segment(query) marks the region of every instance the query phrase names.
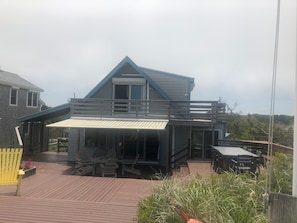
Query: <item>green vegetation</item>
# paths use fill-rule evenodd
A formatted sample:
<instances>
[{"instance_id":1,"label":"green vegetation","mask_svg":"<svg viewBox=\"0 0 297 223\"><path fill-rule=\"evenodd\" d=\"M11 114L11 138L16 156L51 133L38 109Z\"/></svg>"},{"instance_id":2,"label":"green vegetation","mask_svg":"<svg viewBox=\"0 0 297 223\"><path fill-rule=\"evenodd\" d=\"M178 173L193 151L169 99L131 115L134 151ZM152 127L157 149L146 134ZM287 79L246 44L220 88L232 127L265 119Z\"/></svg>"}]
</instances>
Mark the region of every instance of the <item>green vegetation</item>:
<instances>
[{"instance_id":1,"label":"green vegetation","mask_svg":"<svg viewBox=\"0 0 297 223\"><path fill-rule=\"evenodd\" d=\"M292 190L293 166L293 157L289 155L287 155L280 153L276 153L273 157L271 168L271 191L279 193L289 194L290 195L292 194Z\"/></svg>"},{"instance_id":2,"label":"green vegetation","mask_svg":"<svg viewBox=\"0 0 297 223\"><path fill-rule=\"evenodd\" d=\"M48 146L48 151L51 151L56 152L58 147L57 144L53 144Z\"/></svg>"},{"instance_id":3,"label":"green vegetation","mask_svg":"<svg viewBox=\"0 0 297 223\"><path fill-rule=\"evenodd\" d=\"M211 176L208 178L204 178L197 176L193 179L164 179L160 187L156 188L152 195L141 201L138 206L138 223L181 223L185 221L171 203L176 202L182 205L182 209L191 217L207 223L221 223L225 222L234 223L264 223L268 222L265 206L265 199L266 183L267 177L265 173L261 174L257 180L249 175L237 175L233 173L222 173L224 174ZM271 186L271 191L291 194L292 186L292 157L279 153L273 157L272 165Z\"/></svg>"},{"instance_id":4,"label":"green vegetation","mask_svg":"<svg viewBox=\"0 0 297 223\"><path fill-rule=\"evenodd\" d=\"M269 115L261 115L255 114L243 115L232 113L228 113L226 116L227 128L227 132L231 134L231 139L241 140L248 140L267 141L268 137L269 121ZM293 147L293 125L294 121L293 116L279 115L274 115L274 142L278 144Z\"/></svg>"},{"instance_id":5,"label":"green vegetation","mask_svg":"<svg viewBox=\"0 0 297 223\"><path fill-rule=\"evenodd\" d=\"M195 218L208 223L238 222L253 223L268 222L264 213L263 196L265 189L265 181L256 180L247 175L237 175L233 173L224 173L224 174L207 178L197 177L187 182L179 180L164 180L161 186L155 190L154 194L139 203L138 218L138 223L177 223L186 221L176 211L171 202L175 201L183 205L183 209L191 218Z\"/></svg>"}]
</instances>

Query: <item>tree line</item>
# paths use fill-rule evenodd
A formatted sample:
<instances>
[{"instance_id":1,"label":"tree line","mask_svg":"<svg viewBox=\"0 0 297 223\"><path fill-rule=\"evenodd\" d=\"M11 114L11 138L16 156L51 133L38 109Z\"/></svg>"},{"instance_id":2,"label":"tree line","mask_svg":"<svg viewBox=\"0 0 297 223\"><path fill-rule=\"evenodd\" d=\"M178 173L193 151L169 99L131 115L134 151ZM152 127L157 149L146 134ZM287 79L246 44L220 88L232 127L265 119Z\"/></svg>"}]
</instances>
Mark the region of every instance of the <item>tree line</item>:
<instances>
[{"instance_id":1,"label":"tree line","mask_svg":"<svg viewBox=\"0 0 297 223\"><path fill-rule=\"evenodd\" d=\"M266 115L254 114L242 115L230 112L226 114L227 129L227 133L230 134L229 138L235 140L247 140L264 141L268 141L269 127L269 122L270 116ZM275 143L291 147L293 147L293 133L294 117L286 115L274 115L273 141Z\"/></svg>"}]
</instances>

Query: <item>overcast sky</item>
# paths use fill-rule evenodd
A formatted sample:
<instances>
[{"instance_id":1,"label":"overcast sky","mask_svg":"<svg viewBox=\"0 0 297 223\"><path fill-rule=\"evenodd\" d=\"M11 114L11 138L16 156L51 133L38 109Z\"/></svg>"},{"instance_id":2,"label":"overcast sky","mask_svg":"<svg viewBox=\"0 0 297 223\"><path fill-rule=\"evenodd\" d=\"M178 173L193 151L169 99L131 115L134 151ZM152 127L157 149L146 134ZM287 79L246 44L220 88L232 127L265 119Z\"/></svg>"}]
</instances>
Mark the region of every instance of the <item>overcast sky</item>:
<instances>
[{"instance_id":1,"label":"overcast sky","mask_svg":"<svg viewBox=\"0 0 297 223\"><path fill-rule=\"evenodd\" d=\"M0 65L2 70L18 74L44 90L40 97L51 107L66 103L70 97L83 97L113 69L125 56L129 56L137 65L145 67L192 77L195 77L195 87L192 93L192 100L222 100L235 108L234 112L270 114L270 102L276 22L277 0L82 0L0 0ZM296 0L281 0L281 13L275 110L275 114L294 114L294 104L296 37Z\"/></svg>"}]
</instances>

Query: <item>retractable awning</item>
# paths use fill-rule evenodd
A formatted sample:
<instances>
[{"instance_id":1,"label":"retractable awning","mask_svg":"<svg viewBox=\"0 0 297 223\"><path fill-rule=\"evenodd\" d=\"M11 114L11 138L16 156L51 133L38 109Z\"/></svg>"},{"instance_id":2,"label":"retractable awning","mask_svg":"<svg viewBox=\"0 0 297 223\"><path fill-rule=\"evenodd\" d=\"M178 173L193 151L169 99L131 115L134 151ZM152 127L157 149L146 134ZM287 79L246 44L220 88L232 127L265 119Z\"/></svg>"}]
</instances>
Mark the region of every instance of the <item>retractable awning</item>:
<instances>
[{"instance_id":1,"label":"retractable awning","mask_svg":"<svg viewBox=\"0 0 297 223\"><path fill-rule=\"evenodd\" d=\"M137 129L142 130L140 129L147 130L163 130L165 129L168 122L168 120L155 120L149 119L151 120L141 119L108 119L92 118L75 117L54 123L46 125L48 127L72 128L89 128L112 129Z\"/></svg>"}]
</instances>

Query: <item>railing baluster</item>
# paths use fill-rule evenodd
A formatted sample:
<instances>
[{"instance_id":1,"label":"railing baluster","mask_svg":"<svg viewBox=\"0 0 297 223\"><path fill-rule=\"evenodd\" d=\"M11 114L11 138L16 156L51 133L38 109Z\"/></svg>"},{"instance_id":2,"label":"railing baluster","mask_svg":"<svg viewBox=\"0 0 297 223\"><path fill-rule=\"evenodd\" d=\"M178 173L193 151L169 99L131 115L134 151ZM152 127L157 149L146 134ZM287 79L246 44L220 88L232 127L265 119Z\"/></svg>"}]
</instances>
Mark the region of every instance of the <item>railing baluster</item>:
<instances>
[{"instance_id":1,"label":"railing baluster","mask_svg":"<svg viewBox=\"0 0 297 223\"><path fill-rule=\"evenodd\" d=\"M215 122L224 121L225 111L225 104L214 101L179 101L157 100L114 100L95 98L90 99L71 99L71 115L74 116L99 117L121 117L125 116L128 118L153 118L162 119L166 118L169 120L203 120L215 123Z\"/></svg>"}]
</instances>

